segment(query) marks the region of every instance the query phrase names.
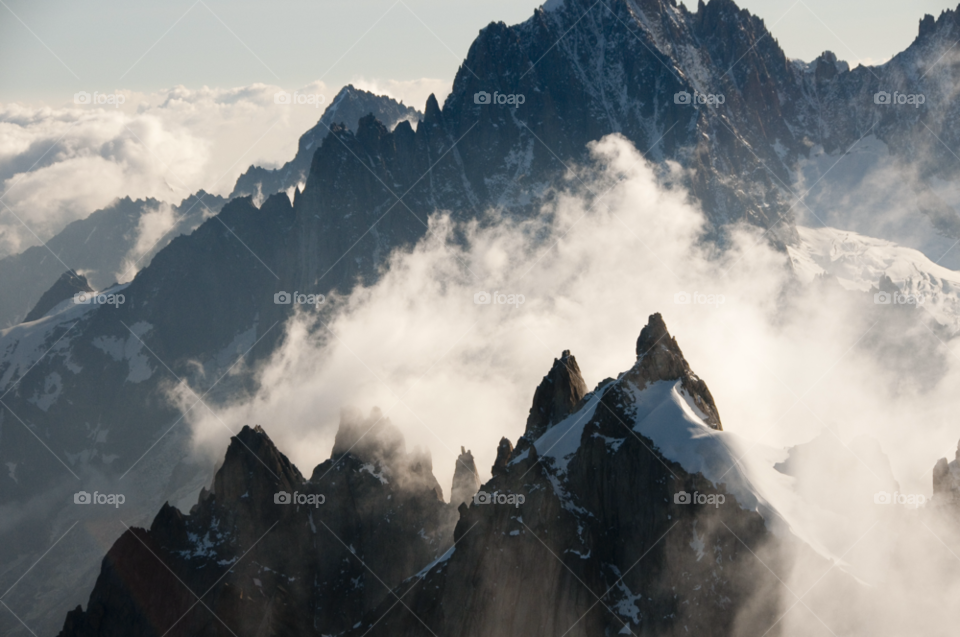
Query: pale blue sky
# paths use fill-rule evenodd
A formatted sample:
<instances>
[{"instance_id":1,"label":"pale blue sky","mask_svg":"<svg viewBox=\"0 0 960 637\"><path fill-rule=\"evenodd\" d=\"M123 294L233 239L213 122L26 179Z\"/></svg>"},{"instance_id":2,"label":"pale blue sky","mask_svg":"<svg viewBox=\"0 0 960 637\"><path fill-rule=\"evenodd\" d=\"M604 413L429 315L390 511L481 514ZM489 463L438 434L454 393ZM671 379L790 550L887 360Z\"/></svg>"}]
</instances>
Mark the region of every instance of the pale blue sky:
<instances>
[{"instance_id":1,"label":"pale blue sky","mask_svg":"<svg viewBox=\"0 0 960 637\"><path fill-rule=\"evenodd\" d=\"M478 30L495 19L512 24L527 19L540 0L274 0L265 3L246 0L168 0L161 2L134 2L130 0L0 0L0 102L20 101L59 104L70 100L75 91L126 89L152 91L177 85L229 87L261 82L293 88L321 78L326 84L337 87L357 77L385 80L451 79ZM739 4L764 18L788 56L809 60L828 48L847 61L883 60L907 46L915 36L923 13L938 14L953 3L943 0L744 0Z\"/></svg>"}]
</instances>

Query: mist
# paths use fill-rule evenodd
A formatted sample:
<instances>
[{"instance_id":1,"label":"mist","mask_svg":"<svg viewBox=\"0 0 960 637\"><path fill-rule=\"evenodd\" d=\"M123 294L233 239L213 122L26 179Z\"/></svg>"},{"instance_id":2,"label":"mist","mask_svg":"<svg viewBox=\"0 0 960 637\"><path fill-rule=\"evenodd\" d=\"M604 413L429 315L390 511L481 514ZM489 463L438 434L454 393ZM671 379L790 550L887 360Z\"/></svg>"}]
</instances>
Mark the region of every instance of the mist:
<instances>
[{"instance_id":1,"label":"mist","mask_svg":"<svg viewBox=\"0 0 960 637\"><path fill-rule=\"evenodd\" d=\"M950 572L950 531L932 520L929 504L919 510L875 504L873 494L890 488L931 499L931 470L938 457L952 458L960 433L952 418L959 404L956 348L922 306L875 305L872 294L847 291L828 278L801 285L794 276L787 257L756 227L733 227L722 251L703 241L708 222L683 187L684 172L677 166L649 164L625 138L613 135L591 145L591 164L571 169L536 218L519 220L492 210L481 220L458 224L443 210L431 216L428 234L412 249L393 253L378 282L331 299L317 312L302 312L288 324L284 344L259 373L260 389L255 395L216 411L193 409L187 415L197 449L221 457L230 433L258 423L305 474L329 456L342 407L369 411L376 407L403 431L408 449L416 445L430 450L436 475L447 498L460 445L472 450L485 481L501 436L515 441L523 433L534 390L563 349L573 350L589 388L633 365L635 341L649 314L660 311L694 371L709 384L726 432L744 442L744 466L783 463L791 446L812 442L830 451L815 461L792 463L794 497L815 512L795 535L813 538L827 550L813 557L801 550L794 573L778 575L788 588L815 585L818 612L834 617L875 616L874 633L886 614L872 614L892 597L908 604L957 592L943 574ZM790 634L817 634L824 625L799 604L783 621ZM947 614L927 611L929 631L945 629ZM186 409L194 396L183 387L172 396ZM785 609L797 600L784 590Z\"/></svg>"},{"instance_id":2,"label":"mist","mask_svg":"<svg viewBox=\"0 0 960 637\"><path fill-rule=\"evenodd\" d=\"M299 135L314 126L337 91L319 81L298 89L303 93L320 95L317 106L277 104L273 96L282 87L260 84L226 89L177 87L149 94L120 90L110 94L119 104L77 104L72 101L56 106L12 104L0 104L0 184L4 207L0 208L0 257L16 253L51 237L72 221L83 218L119 197L152 198L175 204L201 188L213 194L229 195L238 176L253 164L271 168L295 157Z\"/></svg>"}]
</instances>

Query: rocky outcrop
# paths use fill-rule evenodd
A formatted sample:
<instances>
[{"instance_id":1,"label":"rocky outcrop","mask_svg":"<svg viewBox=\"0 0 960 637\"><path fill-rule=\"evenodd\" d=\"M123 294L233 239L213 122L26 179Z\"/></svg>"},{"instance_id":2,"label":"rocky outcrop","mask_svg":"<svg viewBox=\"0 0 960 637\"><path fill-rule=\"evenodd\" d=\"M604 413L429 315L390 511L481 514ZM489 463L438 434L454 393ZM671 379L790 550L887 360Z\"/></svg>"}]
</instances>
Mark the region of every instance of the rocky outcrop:
<instances>
[{"instance_id":1,"label":"rocky outcrop","mask_svg":"<svg viewBox=\"0 0 960 637\"><path fill-rule=\"evenodd\" d=\"M641 389L651 382L681 380L683 390L691 397L705 422L715 429L722 430L718 410L711 394L705 383L692 372L674 337L670 336L661 315L657 313L650 316L648 324L643 328L637 342L636 351L638 359L637 364L629 373L632 382Z\"/></svg>"},{"instance_id":2,"label":"rocky outcrop","mask_svg":"<svg viewBox=\"0 0 960 637\"><path fill-rule=\"evenodd\" d=\"M507 471L507 467L514 451L514 447L510 440L504 437L501 440L498 446L496 458L491 470L493 476L499 475Z\"/></svg>"},{"instance_id":3,"label":"rocky outcrop","mask_svg":"<svg viewBox=\"0 0 960 637\"><path fill-rule=\"evenodd\" d=\"M550 427L569 415L585 394L587 389L576 360L569 350L565 350L559 359L554 359L553 365L536 390L526 424L525 437L534 441Z\"/></svg>"},{"instance_id":4,"label":"rocky outcrop","mask_svg":"<svg viewBox=\"0 0 960 637\"><path fill-rule=\"evenodd\" d=\"M470 502L479 489L481 484L475 461L471 452L461 447L461 453L457 460L453 480L450 503L457 508L462 502Z\"/></svg>"}]
</instances>

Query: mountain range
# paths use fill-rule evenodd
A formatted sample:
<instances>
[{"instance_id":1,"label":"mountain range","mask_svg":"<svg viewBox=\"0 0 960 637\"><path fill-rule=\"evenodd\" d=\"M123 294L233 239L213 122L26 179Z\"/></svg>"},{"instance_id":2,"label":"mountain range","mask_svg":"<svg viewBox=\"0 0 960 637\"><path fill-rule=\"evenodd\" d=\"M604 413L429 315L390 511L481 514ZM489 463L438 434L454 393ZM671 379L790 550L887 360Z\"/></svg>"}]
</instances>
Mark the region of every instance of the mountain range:
<instances>
[{"instance_id":1,"label":"mountain range","mask_svg":"<svg viewBox=\"0 0 960 637\"><path fill-rule=\"evenodd\" d=\"M955 333L960 312L954 275L940 264L960 237L948 183L958 175L953 45L960 36L960 12L923 17L914 43L882 66L850 68L828 51L809 64L788 59L762 21L728 0L701 2L695 13L671 0L551 1L519 25L490 24L475 39L442 105L431 95L422 111L346 86L300 143L296 157L279 169L249 168L224 200L202 192L167 210L152 245L139 240L163 202L124 200L71 225L44 246L1 260L0 411L0 501L5 510L2 581L12 584L78 517L61 504L79 488L128 493L127 521L143 525L160 510L149 530L109 528L97 512L83 512L86 533L64 563L39 566L47 584L41 592L17 588L9 599L29 622L52 634L62 623L49 610L80 604L97 578L88 608L70 612L63 635L161 634L196 602L190 592L211 591L213 615L199 601L171 634L218 634L225 623L251 635L364 631L413 634L423 621L435 630L478 634L546 631L587 615L576 631L594 635L645 626L659 634L747 630L770 619L767 609L750 608L747 599L773 585L741 549L759 550L771 537L758 510L672 506L669 488L720 495L702 471L656 451L657 439L623 424L660 405L688 425L723 431L707 386L693 375L672 339L662 355L639 350L638 367L588 394L570 356L561 356L515 450L506 440L487 490L527 496L527 519L504 508L445 505L426 455L406 451L386 425L372 448L335 447L328 467L307 481L268 440L269 423L237 433L210 491L205 490L213 467L191 455L181 408L170 401L171 390L186 387L207 405L224 405L257 389L256 368L276 350L296 306L275 301L285 291L327 296L378 280L392 253L417 244L437 210L482 222L489 210L518 220L537 216L587 161L589 145L607 135L621 135L665 171L678 165L684 185L711 222L706 240L723 247L731 230L748 225L776 246L804 282L829 274L854 291L914 291L930 294L936 322ZM834 196L836 189L882 170L898 170L908 183L911 238L899 248L896 225L882 226L889 236L870 235ZM651 570L626 571L675 518L699 550L666 544L650 555ZM552 457L541 443L578 412L583 417L570 454ZM271 488L329 497L316 512L273 506ZM70 293L89 289L124 300L122 304L77 304ZM864 171L839 175L832 166L865 148ZM237 568L217 580L274 523L282 527ZM719 574L698 555L714 545L727 563ZM925 95L923 106L886 102L885 95ZM376 557L380 583L353 555ZM542 610L510 615L504 599ZM656 496L630 500L629 481ZM803 225L820 216L844 230ZM464 473L455 499L476 488ZM396 530L397 552L381 538L388 528ZM361 420L351 415L340 426L344 437ZM717 530L721 522L743 539L739 544ZM314 557L298 564L292 547L301 547ZM491 563L480 556L493 547L505 557ZM647 329L665 337L663 323L653 319ZM172 580L149 560L159 554ZM115 540L98 577L98 559ZM134 255L136 276L122 281ZM357 532L369 543L349 550ZM600 590L611 596L588 611ZM175 507L198 502L189 516Z\"/></svg>"}]
</instances>

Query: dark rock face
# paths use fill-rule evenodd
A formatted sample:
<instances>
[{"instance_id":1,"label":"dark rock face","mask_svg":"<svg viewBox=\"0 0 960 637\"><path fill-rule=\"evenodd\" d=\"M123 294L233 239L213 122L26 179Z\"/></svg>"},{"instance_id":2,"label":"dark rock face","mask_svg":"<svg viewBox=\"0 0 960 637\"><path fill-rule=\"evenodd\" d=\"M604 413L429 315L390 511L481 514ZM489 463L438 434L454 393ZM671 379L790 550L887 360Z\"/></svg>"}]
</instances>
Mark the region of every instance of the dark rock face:
<instances>
[{"instance_id":1,"label":"dark rock face","mask_svg":"<svg viewBox=\"0 0 960 637\"><path fill-rule=\"evenodd\" d=\"M504 437L501 440L498 446L497 455L495 462L491 470L492 475L495 476L502 474L507 470L507 466L512 456L514 449L513 445L510 440Z\"/></svg>"},{"instance_id":2,"label":"dark rock face","mask_svg":"<svg viewBox=\"0 0 960 637\"><path fill-rule=\"evenodd\" d=\"M77 293L93 291L84 276L72 271L68 271L63 274L52 287L43 294L35 307L24 317L24 322L29 322L39 319L61 302L72 297Z\"/></svg>"},{"instance_id":3,"label":"dark rock face","mask_svg":"<svg viewBox=\"0 0 960 637\"><path fill-rule=\"evenodd\" d=\"M308 482L260 429L246 427L233 439L210 492L203 492L188 516L165 504L148 530L132 528L119 539L107 555L86 611L78 608L68 614L61 636L95 636L293 635L335 634L349 628L359 617L383 601L393 587L443 553L451 542L455 510L441 501L436 490L425 485L435 478L419 457L396 448L399 432L383 419L380 428L368 434L373 444L340 453L317 467ZM347 438L358 423L346 422L341 431ZM419 479L395 480L405 472L419 473ZM393 450L387 457L378 451Z\"/></svg>"},{"instance_id":4,"label":"dark rock face","mask_svg":"<svg viewBox=\"0 0 960 637\"><path fill-rule=\"evenodd\" d=\"M569 350L565 350L559 359L555 359L551 369L536 390L526 424L525 437L534 441L550 427L569 415L587 392L586 386L575 358Z\"/></svg>"},{"instance_id":5,"label":"dark rock face","mask_svg":"<svg viewBox=\"0 0 960 637\"><path fill-rule=\"evenodd\" d=\"M659 347L676 348L659 315L653 315L641 341L649 344L634 369L579 400L579 444L563 462L532 444L511 459L510 441L501 442L493 478L482 489L495 499L472 501L464 485L477 479L472 454L462 449L450 506L443 503L423 462L403 451L403 438L377 410L367 418L345 412L331 459L318 466L307 482L259 427L245 429L233 439L210 492L204 492L188 516L165 504L148 531L132 528L110 549L86 610L70 611L60 637L195 635L410 635L519 636L635 634L716 636L778 634L777 576L786 567L760 515L741 509L731 495L661 455L652 442L624 425L633 421L632 398L647 387L644 374L637 372ZM722 504L684 503L676 497L680 491L726 497ZM407 471L420 477L398 480Z\"/></svg>"}]
</instances>

